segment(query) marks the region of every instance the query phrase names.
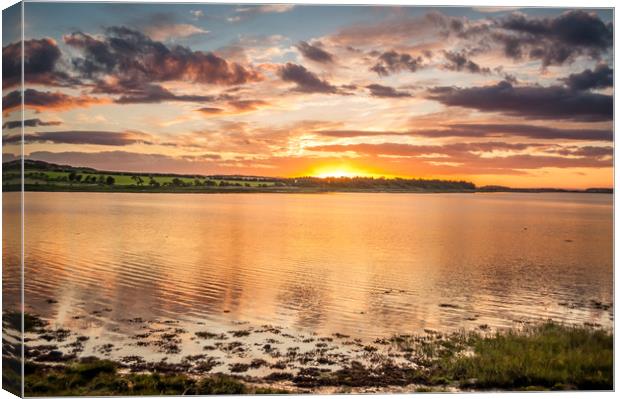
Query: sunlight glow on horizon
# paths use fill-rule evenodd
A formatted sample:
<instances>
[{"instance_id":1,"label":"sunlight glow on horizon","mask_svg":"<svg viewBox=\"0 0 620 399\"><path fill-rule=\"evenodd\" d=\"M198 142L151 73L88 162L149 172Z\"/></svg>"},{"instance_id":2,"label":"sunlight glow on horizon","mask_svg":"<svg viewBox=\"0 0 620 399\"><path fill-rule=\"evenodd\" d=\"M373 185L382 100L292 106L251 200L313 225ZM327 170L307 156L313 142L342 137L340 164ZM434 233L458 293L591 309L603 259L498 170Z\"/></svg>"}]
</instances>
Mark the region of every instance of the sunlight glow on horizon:
<instances>
[{"instance_id":1,"label":"sunlight glow on horizon","mask_svg":"<svg viewBox=\"0 0 620 399\"><path fill-rule=\"evenodd\" d=\"M309 174L309 175L313 177L324 178L334 178L345 177L349 178L358 177L371 177L375 178L382 177L395 177L384 174L380 174L369 172L365 170L346 164L339 165L324 165L313 169Z\"/></svg>"}]
</instances>

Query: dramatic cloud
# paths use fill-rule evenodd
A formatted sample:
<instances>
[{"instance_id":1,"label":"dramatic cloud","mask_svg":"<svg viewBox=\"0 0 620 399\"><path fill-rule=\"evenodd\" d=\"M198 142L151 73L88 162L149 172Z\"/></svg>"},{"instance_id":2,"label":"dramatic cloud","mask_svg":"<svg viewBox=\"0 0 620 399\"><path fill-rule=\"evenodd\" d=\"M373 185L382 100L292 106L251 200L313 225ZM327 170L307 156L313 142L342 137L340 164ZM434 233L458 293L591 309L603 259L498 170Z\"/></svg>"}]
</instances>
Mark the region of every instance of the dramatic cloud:
<instances>
[{"instance_id":1,"label":"dramatic cloud","mask_svg":"<svg viewBox=\"0 0 620 399\"><path fill-rule=\"evenodd\" d=\"M56 131L52 132L43 132L28 134L24 135L24 143L45 142L60 144L91 145L118 146L123 146L140 143L141 144L150 144L151 136L138 132L124 132L102 131ZM12 136L7 142L20 140L21 136Z\"/></svg>"},{"instance_id":2,"label":"dramatic cloud","mask_svg":"<svg viewBox=\"0 0 620 399\"><path fill-rule=\"evenodd\" d=\"M42 160L111 169L189 173L229 173L292 176L331 170L341 165L361 174L420 177L449 175L483 184L580 187L611 184L613 151L613 114L612 13L607 10L548 10L544 14L530 9L482 15L470 9L435 10L387 9L348 8L346 17L326 7L307 9L286 5L268 4L143 11L133 8L123 15L124 27L109 27L109 16L66 24L50 19L32 27L24 44L26 77L26 141L42 151L32 155ZM21 43L3 46L4 89L5 142L19 142L21 123L15 121L20 107ZM547 167L568 168L563 171L527 171ZM314 20L323 13L330 17L324 21ZM264 30L254 31L260 19Z\"/></svg>"},{"instance_id":3,"label":"dramatic cloud","mask_svg":"<svg viewBox=\"0 0 620 399\"><path fill-rule=\"evenodd\" d=\"M566 78L562 79L568 87L574 90L604 89L613 86L613 70L606 65L602 64L596 67L594 71L587 69L580 73L571 74Z\"/></svg>"},{"instance_id":4,"label":"dramatic cloud","mask_svg":"<svg viewBox=\"0 0 620 399\"><path fill-rule=\"evenodd\" d=\"M566 129L532 125L518 124L451 124L448 130L440 131L436 131L418 132L418 135L424 135L429 137L522 137L535 139L556 140L574 140L597 141L613 141L613 132L611 129L607 130L597 129Z\"/></svg>"},{"instance_id":5,"label":"dramatic cloud","mask_svg":"<svg viewBox=\"0 0 620 399\"><path fill-rule=\"evenodd\" d=\"M613 42L613 28L611 23L606 24L595 14L580 10L572 10L555 17L542 18L530 17L522 13L514 13L498 21L496 26L504 31L493 32L493 38L503 44L506 56L517 59L524 57L541 60L544 66L559 65L574 60L576 56L584 55L594 59L599 59L601 55L611 50Z\"/></svg>"},{"instance_id":6,"label":"dramatic cloud","mask_svg":"<svg viewBox=\"0 0 620 399\"><path fill-rule=\"evenodd\" d=\"M481 156L481 153L491 154L495 151L521 151L542 146L538 144L530 144L494 142L484 142L482 143L458 143L443 145L420 145L393 143L367 144L327 145L309 147L308 150L330 152L353 152L360 155L376 157L387 156L422 158L430 162L452 162L475 168L534 169L550 167L562 168L581 167L603 168L612 166L612 161L609 156L609 149L603 146L603 150L594 151L590 148L582 152L590 156L579 156L579 149L571 149L567 151L576 157L569 158L556 155L551 156L543 155L517 154L490 156ZM554 152L563 151L561 147L550 149Z\"/></svg>"},{"instance_id":7,"label":"dramatic cloud","mask_svg":"<svg viewBox=\"0 0 620 399\"><path fill-rule=\"evenodd\" d=\"M337 88L329 83L325 80L321 80L317 75L308 70L303 66L291 63L288 63L279 69L279 74L282 80L296 84L295 90L297 91L309 93L337 93Z\"/></svg>"},{"instance_id":8,"label":"dramatic cloud","mask_svg":"<svg viewBox=\"0 0 620 399\"><path fill-rule=\"evenodd\" d=\"M433 157L437 154L448 155L458 154L463 152L480 151L492 151L495 149L517 149L521 150L529 147L524 144L494 143L489 142L487 143L462 143L443 145L418 145L395 143L367 144L368 143L354 144L339 144L315 146L306 148L313 151L342 152L354 151L361 154L372 155L420 156L429 156Z\"/></svg>"},{"instance_id":9,"label":"dramatic cloud","mask_svg":"<svg viewBox=\"0 0 620 399\"><path fill-rule=\"evenodd\" d=\"M398 91L392 87L375 84L371 84L366 87L370 90L370 94L374 97L394 98L407 97L411 97L410 93L402 91Z\"/></svg>"},{"instance_id":10,"label":"dramatic cloud","mask_svg":"<svg viewBox=\"0 0 620 399\"><path fill-rule=\"evenodd\" d=\"M106 99L83 95L77 96L72 96L59 92L46 92L33 89L26 89L24 92L24 106L37 111L52 110L64 110L82 107L88 107L94 104L101 104L110 102ZM8 112L17 109L21 106L21 93L18 91L12 91L3 97L3 112Z\"/></svg>"},{"instance_id":11,"label":"dramatic cloud","mask_svg":"<svg viewBox=\"0 0 620 399\"><path fill-rule=\"evenodd\" d=\"M393 47L420 44L431 47L440 46L448 39L459 40L470 48L486 51L499 46L507 57L517 60L523 59L540 60L545 67L551 65L560 65L574 61L579 56L585 56L592 59L599 59L611 51L613 40L613 25L602 21L596 14L581 10L572 10L554 17L533 17L520 12L515 12L505 17L491 17L475 20L464 17L451 17L438 12L430 12L421 16L413 16L403 15L386 19L374 24L361 23L344 28L329 38L333 42L341 45L354 46L389 46Z\"/></svg>"},{"instance_id":12,"label":"dramatic cloud","mask_svg":"<svg viewBox=\"0 0 620 399\"><path fill-rule=\"evenodd\" d=\"M302 54L305 58L321 63L333 63L333 55L319 47L318 45L312 45L304 41L300 41L296 46L296 47Z\"/></svg>"},{"instance_id":13,"label":"dramatic cloud","mask_svg":"<svg viewBox=\"0 0 620 399\"><path fill-rule=\"evenodd\" d=\"M612 96L573 90L558 86L545 87L539 86L530 86L514 87L505 80L495 85L468 88L438 87L431 89L429 97L446 105L463 107L488 112L500 112L507 115L528 117L538 119L549 119L587 121L598 121L611 120L613 116L613 100Z\"/></svg>"},{"instance_id":14,"label":"dramatic cloud","mask_svg":"<svg viewBox=\"0 0 620 399\"><path fill-rule=\"evenodd\" d=\"M23 121L23 126L26 127L52 126L56 126L62 123L58 121L43 121L40 119L36 118L34 119L27 119ZM7 121L2 126L3 129L11 129L20 128L22 125L22 121Z\"/></svg>"},{"instance_id":15,"label":"dramatic cloud","mask_svg":"<svg viewBox=\"0 0 620 399\"><path fill-rule=\"evenodd\" d=\"M58 70L57 65L61 57L61 52L54 40L49 38L43 38L41 39L32 39L23 41L24 49L24 78L26 83L61 86L74 84L77 82L72 79L65 73ZM16 42L3 47L2 57L3 61L3 89L14 87L21 84L22 56L22 42Z\"/></svg>"},{"instance_id":16,"label":"dramatic cloud","mask_svg":"<svg viewBox=\"0 0 620 399\"><path fill-rule=\"evenodd\" d=\"M157 85L144 85L144 86L133 88L126 88L122 91L128 93L121 96L114 101L117 103L123 104L132 103L156 103L174 101L199 102L211 101L215 99L215 96L193 95L177 95L162 87Z\"/></svg>"},{"instance_id":17,"label":"dramatic cloud","mask_svg":"<svg viewBox=\"0 0 620 399\"><path fill-rule=\"evenodd\" d=\"M402 53L398 53L394 50L385 52L378 56L378 62L370 69L381 76L386 76L392 73L404 71L416 72L422 65L422 57L419 56L414 58L410 54Z\"/></svg>"},{"instance_id":18,"label":"dramatic cloud","mask_svg":"<svg viewBox=\"0 0 620 399\"><path fill-rule=\"evenodd\" d=\"M458 123L441 126L437 129L419 129L403 131L379 131L357 130L322 130L314 131L315 134L328 137L345 138L381 136L416 136L432 138L451 138L455 137L468 138L496 138L519 137L542 140L567 140L590 141L613 141L613 131L598 129L566 129L523 124L491 124Z\"/></svg>"},{"instance_id":19,"label":"dramatic cloud","mask_svg":"<svg viewBox=\"0 0 620 399\"><path fill-rule=\"evenodd\" d=\"M60 152L38 151L30 153L26 158L45 161L53 163L95 168L100 170L163 173L168 173L172 170L182 173L188 173L195 174L214 166L216 160L220 158L218 154L206 154L187 157L174 157L162 154L148 154L123 151L104 151L95 153L74 151Z\"/></svg>"},{"instance_id":20,"label":"dramatic cloud","mask_svg":"<svg viewBox=\"0 0 620 399\"><path fill-rule=\"evenodd\" d=\"M447 62L442 66L448 70L457 71L466 71L472 73L480 73L485 74L490 73L490 68L481 67L470 59L468 59L464 52L445 51L444 55Z\"/></svg>"},{"instance_id":21,"label":"dramatic cloud","mask_svg":"<svg viewBox=\"0 0 620 399\"><path fill-rule=\"evenodd\" d=\"M582 147L562 147L549 150L558 154L564 155L568 155L584 157L607 158L611 159L612 155L613 157L614 150L612 146L598 147L600 146L586 146Z\"/></svg>"},{"instance_id":22,"label":"dramatic cloud","mask_svg":"<svg viewBox=\"0 0 620 399\"><path fill-rule=\"evenodd\" d=\"M235 85L261 80L260 74L237 63L229 62L211 52L193 51L188 48L180 46L169 47L137 31L122 27L107 28L104 38L97 38L81 32L76 32L64 37L65 43L81 51L84 55L73 59L73 66L86 77L96 80L113 77L122 85L128 81L133 84L172 81L186 81L210 84Z\"/></svg>"}]
</instances>

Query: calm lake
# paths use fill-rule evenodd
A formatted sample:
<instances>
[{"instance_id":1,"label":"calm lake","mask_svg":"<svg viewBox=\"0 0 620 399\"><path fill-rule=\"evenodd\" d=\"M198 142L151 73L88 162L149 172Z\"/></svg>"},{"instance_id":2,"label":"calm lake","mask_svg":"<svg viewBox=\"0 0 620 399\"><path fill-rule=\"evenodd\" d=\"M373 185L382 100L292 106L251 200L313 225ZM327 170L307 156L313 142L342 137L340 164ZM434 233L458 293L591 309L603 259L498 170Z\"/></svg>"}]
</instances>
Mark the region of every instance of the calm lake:
<instances>
[{"instance_id":1,"label":"calm lake","mask_svg":"<svg viewBox=\"0 0 620 399\"><path fill-rule=\"evenodd\" d=\"M552 318L558 321L612 325L613 277L612 238L612 196L603 194L383 194L379 193L297 194L204 194L44 193L25 193L26 308L60 325L91 329L90 334L119 331L119 321L137 317L216 325L243 322L253 325L272 324L306 332L341 333L366 339L398 333L478 327L485 324L498 328L511 326L520 321ZM5 219L17 208L16 195L4 195ZM17 241L9 239L4 242L5 255ZM90 323L75 324L80 315L89 317Z\"/></svg>"}]
</instances>

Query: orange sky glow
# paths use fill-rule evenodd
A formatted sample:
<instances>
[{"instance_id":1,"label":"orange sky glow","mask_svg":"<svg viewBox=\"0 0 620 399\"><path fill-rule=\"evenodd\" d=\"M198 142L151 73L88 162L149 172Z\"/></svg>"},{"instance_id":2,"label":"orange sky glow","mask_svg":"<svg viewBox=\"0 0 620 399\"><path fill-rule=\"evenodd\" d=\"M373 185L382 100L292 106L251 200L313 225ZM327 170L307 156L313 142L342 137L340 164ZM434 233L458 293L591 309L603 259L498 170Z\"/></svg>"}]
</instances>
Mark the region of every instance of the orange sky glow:
<instances>
[{"instance_id":1,"label":"orange sky glow","mask_svg":"<svg viewBox=\"0 0 620 399\"><path fill-rule=\"evenodd\" d=\"M613 26L611 10L559 9L496 9L396 7L251 6L183 4L140 5L95 3L85 4L57 4L53 15L45 3L28 3L28 22L25 27L25 156L31 159L117 171L200 174L237 174L282 177L394 177L466 180L481 186L584 188L613 186ZM3 161L15 159L19 153L17 124L21 113L19 94L19 29L4 28L3 59L5 64L3 86Z\"/></svg>"}]
</instances>

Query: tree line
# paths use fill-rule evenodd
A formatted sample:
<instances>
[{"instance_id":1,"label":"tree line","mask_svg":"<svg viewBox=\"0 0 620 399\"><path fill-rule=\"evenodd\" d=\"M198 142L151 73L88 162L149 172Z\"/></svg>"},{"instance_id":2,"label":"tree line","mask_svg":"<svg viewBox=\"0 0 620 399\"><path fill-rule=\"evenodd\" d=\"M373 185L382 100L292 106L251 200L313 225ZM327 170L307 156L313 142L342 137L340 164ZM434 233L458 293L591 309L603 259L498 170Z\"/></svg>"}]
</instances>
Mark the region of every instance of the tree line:
<instances>
[{"instance_id":1,"label":"tree line","mask_svg":"<svg viewBox=\"0 0 620 399\"><path fill-rule=\"evenodd\" d=\"M376 189L399 190L419 189L424 190L476 190L475 184L465 181L459 181L432 179L379 178L367 177L330 177L326 178L308 177L289 179L286 182L293 186L302 187L308 187L332 189Z\"/></svg>"}]
</instances>

